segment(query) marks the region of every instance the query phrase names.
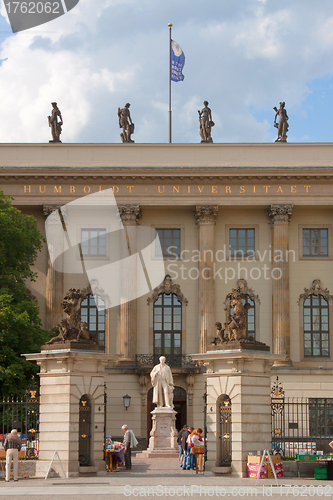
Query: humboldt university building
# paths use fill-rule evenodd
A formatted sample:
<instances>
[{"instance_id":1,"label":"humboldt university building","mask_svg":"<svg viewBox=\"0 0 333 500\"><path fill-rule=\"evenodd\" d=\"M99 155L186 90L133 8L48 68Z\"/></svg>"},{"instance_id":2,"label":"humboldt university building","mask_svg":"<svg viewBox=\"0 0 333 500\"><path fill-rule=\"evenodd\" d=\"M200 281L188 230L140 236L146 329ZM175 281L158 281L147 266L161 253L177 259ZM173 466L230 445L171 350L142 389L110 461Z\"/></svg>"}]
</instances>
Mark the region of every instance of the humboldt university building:
<instances>
[{"instance_id":1,"label":"humboldt university building","mask_svg":"<svg viewBox=\"0 0 333 500\"><path fill-rule=\"evenodd\" d=\"M50 450L61 449L61 435L71 405L78 405L83 394L88 394L93 409L92 432L120 438L122 424L126 423L138 437L142 449L146 448L151 428L152 390L149 372L163 354L172 370L175 387L174 404L178 431L184 423L194 427L210 427L208 458L216 468L230 461L230 442L238 433L236 414L252 419L253 435L262 433L256 424L263 400L251 384L247 404L234 400L233 375L250 373L261 356L255 351L246 354L246 361L229 360L216 377L216 354L220 348L211 343L216 336L216 322L226 323L231 310L230 293L237 288L247 306L247 338L269 345L271 361L264 361L255 381L264 373L269 377L269 389L285 405L284 424L272 424L273 448L283 434L285 448L310 444L325 451L333 433L333 282L332 249L333 197L333 144L283 144L4 144L0 146L0 188L14 199L13 204L24 213L35 217L40 230L45 236L45 219L56 209L84 196L110 189L114 194L123 226L155 228L162 246L152 258L164 259L164 278L146 294L108 309L97 308L96 301L104 298L90 295L81 304L81 318L96 335L103 351L99 351L94 377L85 373L93 353L74 353L72 363L59 360L53 368L51 357L57 354L56 344L47 354L34 357L51 382L41 389L41 403L47 409L39 426L47 426L47 414L56 419L47 442L58 441ZM46 244L34 264L39 279L29 285L40 306L40 314L45 330L53 329L63 319L62 300L69 289L87 287L86 274L62 273L53 268ZM92 216L81 221L80 232L85 261L106 255L110 244L106 223ZM75 378L75 390L68 390L66 378L70 372ZM230 417L227 423L222 414L227 408ZM106 420L104 428L104 400Z\"/></svg>"}]
</instances>

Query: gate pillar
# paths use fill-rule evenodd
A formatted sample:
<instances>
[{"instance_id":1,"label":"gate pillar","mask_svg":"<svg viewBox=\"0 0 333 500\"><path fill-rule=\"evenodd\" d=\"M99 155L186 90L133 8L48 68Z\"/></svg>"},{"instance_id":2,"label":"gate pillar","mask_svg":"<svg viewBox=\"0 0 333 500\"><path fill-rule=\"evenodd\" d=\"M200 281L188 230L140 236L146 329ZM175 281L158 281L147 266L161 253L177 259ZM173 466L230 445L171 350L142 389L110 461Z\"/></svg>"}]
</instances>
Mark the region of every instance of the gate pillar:
<instances>
[{"instance_id":1,"label":"gate pillar","mask_svg":"<svg viewBox=\"0 0 333 500\"><path fill-rule=\"evenodd\" d=\"M65 350L48 350L38 354L29 354L25 355L28 360L35 360L40 367L39 459L37 465L36 476L44 478L55 451L59 454L63 467L67 477L74 477L82 473L95 473L105 469L105 463L103 459L104 421L104 383L105 367L112 356L108 354L97 352L84 352L63 349ZM87 428L90 433L89 443L90 447L86 453L87 461L78 455L84 448L80 449L80 431L85 435ZM84 423L80 417L80 409L84 405L89 405L89 426L83 427ZM51 467L62 476L60 465L56 459Z\"/></svg>"},{"instance_id":2,"label":"gate pillar","mask_svg":"<svg viewBox=\"0 0 333 500\"><path fill-rule=\"evenodd\" d=\"M280 360L283 356L273 355L266 351L231 350L210 351L205 353L192 355L193 359L197 360L206 366L207 390L207 455L206 470L211 470L216 473L223 473L227 472L236 477L246 477L247 454L251 453L255 454L259 450L263 451L266 447L266 442L270 448L271 436L271 381L270 368L275 362ZM220 418L221 396L230 398L231 420L231 432L229 437L231 444L230 449L231 463L226 463L225 457L221 457L221 442L226 436L219 436L222 428Z\"/></svg>"}]
</instances>

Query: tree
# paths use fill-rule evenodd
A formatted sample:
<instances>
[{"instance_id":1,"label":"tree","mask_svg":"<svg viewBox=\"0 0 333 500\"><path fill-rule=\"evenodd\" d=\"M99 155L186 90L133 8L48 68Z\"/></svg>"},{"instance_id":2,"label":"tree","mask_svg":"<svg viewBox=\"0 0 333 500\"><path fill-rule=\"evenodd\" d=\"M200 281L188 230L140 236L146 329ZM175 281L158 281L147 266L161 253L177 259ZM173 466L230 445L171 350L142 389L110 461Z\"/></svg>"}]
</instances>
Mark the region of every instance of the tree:
<instances>
[{"instance_id":1,"label":"tree","mask_svg":"<svg viewBox=\"0 0 333 500\"><path fill-rule=\"evenodd\" d=\"M39 316L39 306L26 285L28 281L36 281L37 275L31 268L38 253L41 249L44 239L37 227L35 218L24 214L10 204L12 198L6 197L0 190L0 334L0 396L19 395L24 393L32 376L38 372L38 368L36 364L25 359L22 354L32 352L38 352L49 336L42 328Z\"/></svg>"}]
</instances>

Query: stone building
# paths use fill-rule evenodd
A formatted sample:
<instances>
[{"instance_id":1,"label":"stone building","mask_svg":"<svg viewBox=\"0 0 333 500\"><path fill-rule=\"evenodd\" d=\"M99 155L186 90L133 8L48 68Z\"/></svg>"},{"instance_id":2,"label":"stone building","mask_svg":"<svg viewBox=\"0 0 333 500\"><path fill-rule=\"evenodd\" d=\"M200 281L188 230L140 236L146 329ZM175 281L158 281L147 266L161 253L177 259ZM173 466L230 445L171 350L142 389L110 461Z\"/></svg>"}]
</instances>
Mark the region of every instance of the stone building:
<instances>
[{"instance_id":1,"label":"stone building","mask_svg":"<svg viewBox=\"0 0 333 500\"><path fill-rule=\"evenodd\" d=\"M81 307L82 317L98 335L107 355L97 371L106 385L107 405L106 435L121 436L121 425L125 422L132 428L145 448L150 429L151 391L149 372L159 355L165 354L172 369L175 382L175 405L178 427L185 422L196 427L204 424L205 366L196 366L191 356L206 351L215 335L215 322L225 323L229 304L226 296L235 288L240 288L249 306L247 336L268 345L277 358L270 375L273 382L278 374L287 397L304 397L327 404L332 403L333 343L332 205L333 201L333 144L118 144L2 144L0 148L1 190L14 197L14 205L37 219L39 229L45 234L45 217L56 208L86 195L112 187L124 227L146 226L155 228L160 236L167 277L155 290L137 299L103 311L97 311L93 297L88 297ZM61 299L70 288L88 286L84 274L62 274L53 269L45 246L35 262L38 280L30 286L39 303L43 325L49 330L62 319ZM106 229L93 219L82 221L80 229L83 240L93 233L99 242L95 249L84 249L86 259L105 254L108 243ZM219 403L226 395L232 400L232 389L219 388L214 401L208 400L207 418L216 425L214 432L219 437L218 417ZM211 461L219 465L221 450L218 444L212 450ZM129 409L125 409L122 398L127 394L131 397ZM52 406L57 401L42 392L41 396ZM97 405L103 406L102 392L99 388ZM332 434L332 414L325 432ZM260 400L253 403L260 410Z\"/></svg>"}]
</instances>

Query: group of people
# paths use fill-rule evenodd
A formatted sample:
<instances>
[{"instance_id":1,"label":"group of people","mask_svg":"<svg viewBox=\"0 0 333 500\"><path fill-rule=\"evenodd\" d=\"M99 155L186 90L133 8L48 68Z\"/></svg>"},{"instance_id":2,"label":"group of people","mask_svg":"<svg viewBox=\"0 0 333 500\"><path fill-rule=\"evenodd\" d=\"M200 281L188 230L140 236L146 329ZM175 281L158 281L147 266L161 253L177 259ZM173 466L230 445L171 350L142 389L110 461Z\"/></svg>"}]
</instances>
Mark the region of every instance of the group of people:
<instances>
[{"instance_id":1,"label":"group of people","mask_svg":"<svg viewBox=\"0 0 333 500\"><path fill-rule=\"evenodd\" d=\"M202 434L203 430L200 428L195 429L186 425L185 424L178 435L177 441L179 448L179 465L185 470L196 470L196 460L195 455L192 451L196 441L202 441Z\"/></svg>"}]
</instances>

